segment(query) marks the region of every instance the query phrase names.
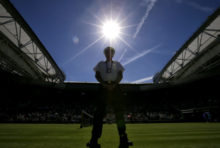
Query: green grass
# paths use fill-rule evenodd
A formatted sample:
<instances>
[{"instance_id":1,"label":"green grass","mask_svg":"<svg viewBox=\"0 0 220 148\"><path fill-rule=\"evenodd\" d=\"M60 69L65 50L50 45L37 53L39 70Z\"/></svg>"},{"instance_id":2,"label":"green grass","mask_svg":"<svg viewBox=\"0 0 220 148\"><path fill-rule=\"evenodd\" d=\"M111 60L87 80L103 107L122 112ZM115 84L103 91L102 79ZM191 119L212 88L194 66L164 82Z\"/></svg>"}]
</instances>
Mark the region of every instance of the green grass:
<instances>
[{"instance_id":1,"label":"green grass","mask_svg":"<svg viewBox=\"0 0 220 148\"><path fill-rule=\"evenodd\" d=\"M127 124L127 131L129 139L134 142L133 148L220 148L220 123L162 123L158 124ZM89 141L91 134L91 127L80 129L78 124L0 124L0 148L67 148L85 148L85 144ZM104 125L102 137L99 141L103 148L117 148L118 146L119 138L117 134L116 125L112 124L113 125Z\"/></svg>"}]
</instances>

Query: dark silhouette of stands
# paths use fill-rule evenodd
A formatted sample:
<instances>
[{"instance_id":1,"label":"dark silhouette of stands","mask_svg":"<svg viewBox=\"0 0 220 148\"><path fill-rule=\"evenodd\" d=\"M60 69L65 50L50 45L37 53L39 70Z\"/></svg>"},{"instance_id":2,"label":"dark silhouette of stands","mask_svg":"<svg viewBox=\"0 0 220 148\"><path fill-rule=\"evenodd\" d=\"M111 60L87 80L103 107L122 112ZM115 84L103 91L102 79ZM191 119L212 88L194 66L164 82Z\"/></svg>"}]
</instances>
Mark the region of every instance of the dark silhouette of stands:
<instances>
[{"instance_id":1,"label":"dark silhouette of stands","mask_svg":"<svg viewBox=\"0 0 220 148\"><path fill-rule=\"evenodd\" d=\"M79 123L81 112L83 110L93 115L94 108L93 106L96 101L99 83L64 83L60 84L36 81L5 72L6 71L0 71L1 93L0 116L0 122L23 122L46 123ZM219 108L220 104L217 84L218 85L220 81L220 76L211 77L179 84L136 84L138 85L130 84L120 84L123 89L126 100L127 111L126 112L126 122L134 123L163 122L204 121L202 114L208 111L212 114L212 121L219 121ZM105 119L106 124L114 122L114 118L111 113L111 108L108 108L109 113ZM146 90L138 89L142 86L147 86ZM186 112L187 108L191 111Z\"/></svg>"}]
</instances>

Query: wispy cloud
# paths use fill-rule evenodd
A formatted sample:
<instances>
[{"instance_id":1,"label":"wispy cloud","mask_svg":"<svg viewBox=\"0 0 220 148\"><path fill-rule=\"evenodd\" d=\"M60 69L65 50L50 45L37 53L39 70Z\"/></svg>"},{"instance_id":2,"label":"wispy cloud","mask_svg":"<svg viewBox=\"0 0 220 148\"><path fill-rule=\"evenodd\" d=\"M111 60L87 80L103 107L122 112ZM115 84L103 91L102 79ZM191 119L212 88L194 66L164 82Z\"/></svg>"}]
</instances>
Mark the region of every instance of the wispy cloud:
<instances>
[{"instance_id":1,"label":"wispy cloud","mask_svg":"<svg viewBox=\"0 0 220 148\"><path fill-rule=\"evenodd\" d=\"M122 63L123 66L124 64L124 66L132 62L133 62L138 59L146 55L147 54L148 54L159 47L160 47L160 44L156 46L147 50L146 50L143 52L134 56L134 57L129 58L128 60Z\"/></svg>"},{"instance_id":2,"label":"wispy cloud","mask_svg":"<svg viewBox=\"0 0 220 148\"><path fill-rule=\"evenodd\" d=\"M188 1L187 4L198 10L205 12L209 12L213 11L213 8L205 6L203 6L197 3L190 1Z\"/></svg>"},{"instance_id":3,"label":"wispy cloud","mask_svg":"<svg viewBox=\"0 0 220 148\"><path fill-rule=\"evenodd\" d=\"M136 37L141 29L145 21L148 17L150 12L154 6L157 0L144 0L145 3L147 7L146 10L145 15L142 17L140 22L139 23L133 36L133 38L137 38Z\"/></svg>"},{"instance_id":4,"label":"wispy cloud","mask_svg":"<svg viewBox=\"0 0 220 148\"><path fill-rule=\"evenodd\" d=\"M153 79L153 76L148 76L150 77L147 77L130 82L132 83L142 83Z\"/></svg>"},{"instance_id":5,"label":"wispy cloud","mask_svg":"<svg viewBox=\"0 0 220 148\"><path fill-rule=\"evenodd\" d=\"M174 0L176 1L176 3L180 4L184 3L190 6L195 9L205 12L209 13L209 12L213 11L213 8L206 6L204 6L198 3L191 1L187 0L189 1L178 0Z\"/></svg>"},{"instance_id":6,"label":"wispy cloud","mask_svg":"<svg viewBox=\"0 0 220 148\"><path fill-rule=\"evenodd\" d=\"M136 38L136 37L141 29L145 21L148 17L150 12L154 6L157 0L142 0L142 3L141 1L140 6L145 7L146 7L146 11L144 16L141 19L136 28L136 30L132 37L135 38ZM123 63L122 63L124 66L140 58L149 53L156 48L158 48L157 46L151 49L145 50L145 51L141 53L137 53L135 56L130 58ZM122 39L121 39L127 46L134 50L134 48L132 47L126 42ZM120 62L124 56L124 55L126 51L125 50L122 54L122 55L119 60Z\"/></svg>"},{"instance_id":7,"label":"wispy cloud","mask_svg":"<svg viewBox=\"0 0 220 148\"><path fill-rule=\"evenodd\" d=\"M127 51L127 49L125 48L118 61L120 62L124 56Z\"/></svg>"}]
</instances>

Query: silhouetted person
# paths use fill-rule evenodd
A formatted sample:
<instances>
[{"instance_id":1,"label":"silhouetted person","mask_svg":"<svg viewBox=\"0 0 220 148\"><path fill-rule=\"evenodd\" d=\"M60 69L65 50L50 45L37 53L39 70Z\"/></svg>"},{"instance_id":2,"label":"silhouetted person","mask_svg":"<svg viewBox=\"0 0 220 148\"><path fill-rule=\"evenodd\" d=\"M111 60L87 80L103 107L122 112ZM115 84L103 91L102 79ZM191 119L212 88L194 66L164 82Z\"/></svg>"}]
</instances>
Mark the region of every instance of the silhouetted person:
<instances>
[{"instance_id":1,"label":"silhouetted person","mask_svg":"<svg viewBox=\"0 0 220 148\"><path fill-rule=\"evenodd\" d=\"M129 142L127 137L124 116L124 98L121 90L118 84L122 80L124 68L123 67L119 62L115 61L112 60L113 56L114 56L115 52L114 48L110 47L106 47L104 50L105 58L106 56L106 61L102 61L97 64L94 68L94 70L96 73L95 78L101 83L100 88L99 95L93 121L92 137L89 143L87 143L87 146L91 148L100 148L100 144L98 144L98 139L101 137L103 124L103 117L105 116L106 108L107 105L111 105L113 107L116 119L117 127L120 138L120 143L119 148L128 148L129 145L132 145L132 142Z\"/></svg>"}]
</instances>

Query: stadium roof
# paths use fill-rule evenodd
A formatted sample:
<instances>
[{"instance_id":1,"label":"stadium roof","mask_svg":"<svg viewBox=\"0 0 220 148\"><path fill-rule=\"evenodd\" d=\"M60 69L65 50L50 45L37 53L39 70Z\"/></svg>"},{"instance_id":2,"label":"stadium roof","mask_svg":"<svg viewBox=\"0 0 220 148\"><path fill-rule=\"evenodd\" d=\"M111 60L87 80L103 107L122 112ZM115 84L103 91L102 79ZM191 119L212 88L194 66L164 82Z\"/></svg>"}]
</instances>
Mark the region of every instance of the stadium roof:
<instances>
[{"instance_id":1,"label":"stadium roof","mask_svg":"<svg viewBox=\"0 0 220 148\"><path fill-rule=\"evenodd\" d=\"M154 76L154 82L162 83L163 82L173 82L179 80L183 80L186 78L193 77L197 77L202 74L210 75L214 73L213 70L214 69L216 70L214 71L219 73L220 60L219 56L220 54L220 8L218 8L206 21L189 39L178 51L167 64L162 70L161 72Z\"/></svg>"},{"instance_id":2,"label":"stadium roof","mask_svg":"<svg viewBox=\"0 0 220 148\"><path fill-rule=\"evenodd\" d=\"M0 0L0 68L9 72L18 74L22 76L50 82L62 82L65 80L65 76L63 72L59 68L44 46L32 30L19 13L14 7L8 0Z\"/></svg>"},{"instance_id":3,"label":"stadium roof","mask_svg":"<svg viewBox=\"0 0 220 148\"><path fill-rule=\"evenodd\" d=\"M1 55L0 62L1 69L5 69L13 73L38 79L51 82L63 82L65 78L64 74L59 68L38 38L29 26L18 12L8 0L0 0L0 57ZM210 69L218 67L220 64L219 55L220 51L219 48L220 18L220 8L218 8L196 32L192 36L178 51L174 56L167 64L158 75L155 75L154 80L159 83L173 81L185 78L191 75L195 75L202 72L210 71ZM153 85L144 85L138 85L142 91L153 87ZM66 83L68 86L74 83ZM95 82L92 87L97 85ZM84 84L88 86L87 82Z\"/></svg>"}]
</instances>

